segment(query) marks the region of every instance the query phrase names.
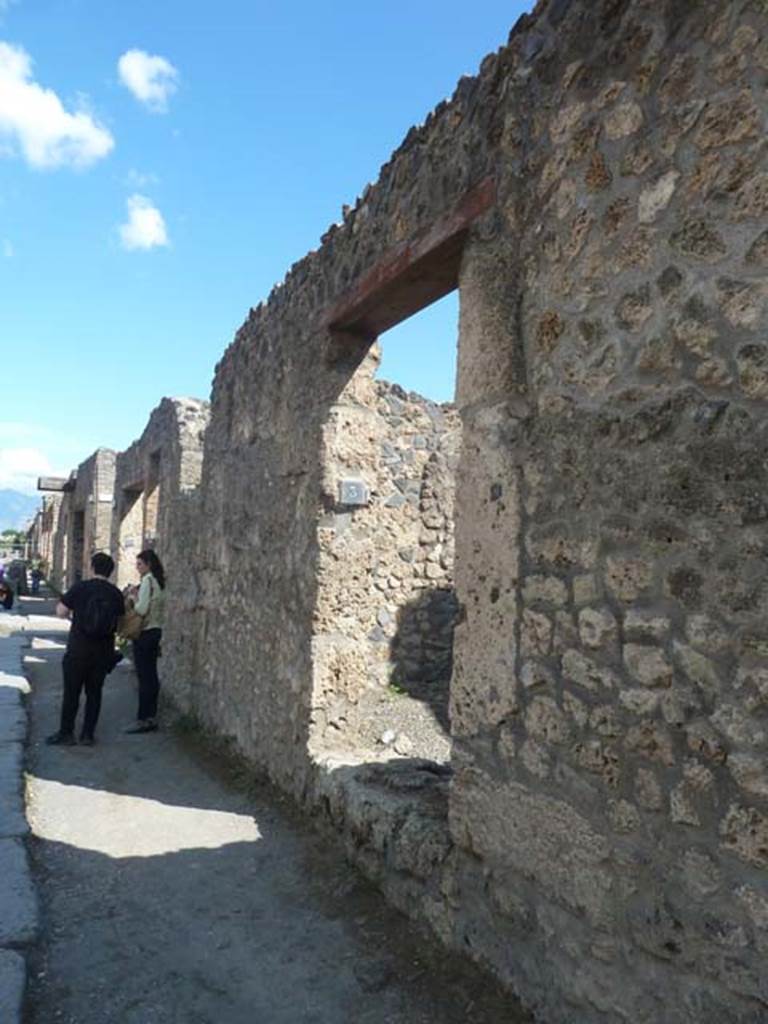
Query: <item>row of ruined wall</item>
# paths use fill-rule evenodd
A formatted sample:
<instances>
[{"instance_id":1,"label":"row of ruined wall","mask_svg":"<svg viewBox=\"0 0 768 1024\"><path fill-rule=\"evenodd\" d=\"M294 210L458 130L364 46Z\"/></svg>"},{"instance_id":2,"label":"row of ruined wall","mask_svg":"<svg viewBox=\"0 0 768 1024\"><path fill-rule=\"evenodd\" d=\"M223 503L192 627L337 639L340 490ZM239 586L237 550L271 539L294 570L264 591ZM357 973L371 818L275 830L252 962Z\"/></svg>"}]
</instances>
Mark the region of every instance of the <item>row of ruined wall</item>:
<instances>
[{"instance_id":1,"label":"row of ruined wall","mask_svg":"<svg viewBox=\"0 0 768 1024\"><path fill-rule=\"evenodd\" d=\"M496 972L544 1021L753 1024L768 1019L768 697L767 310L768 170L766 155L768 8L759 0L543 0L481 68L405 140L372 187L243 325L216 369L199 478L157 540L174 548L164 660L166 689L178 705L226 737L279 785L339 829L351 856L402 909ZM456 411L430 408L375 380L371 343L382 330L454 286L460 298ZM360 745L359 708L400 666L405 675L450 673L451 767Z\"/></svg>"},{"instance_id":2,"label":"row of ruined wall","mask_svg":"<svg viewBox=\"0 0 768 1024\"><path fill-rule=\"evenodd\" d=\"M176 524L182 521L185 496L194 491L200 480L203 438L208 419L208 403L193 399L164 399L153 412L140 439L123 453L100 447L64 480L41 479L41 489L57 488L58 493L47 494L33 526L31 558L42 560L47 569L48 580L60 592L89 575L91 556L98 551L110 552L116 561L116 583L121 587L136 580L135 557L145 547L155 547L163 558L173 562L183 556L175 541L183 532Z\"/></svg>"}]
</instances>

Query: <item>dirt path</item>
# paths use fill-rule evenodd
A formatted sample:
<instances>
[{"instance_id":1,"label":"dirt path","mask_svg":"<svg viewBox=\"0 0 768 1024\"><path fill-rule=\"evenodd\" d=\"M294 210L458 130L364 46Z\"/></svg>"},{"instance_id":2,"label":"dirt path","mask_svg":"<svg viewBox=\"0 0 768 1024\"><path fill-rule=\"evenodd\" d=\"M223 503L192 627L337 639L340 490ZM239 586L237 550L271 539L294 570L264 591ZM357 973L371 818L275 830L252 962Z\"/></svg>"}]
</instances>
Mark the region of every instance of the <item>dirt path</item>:
<instances>
[{"instance_id":1,"label":"dirt path","mask_svg":"<svg viewBox=\"0 0 768 1024\"><path fill-rule=\"evenodd\" d=\"M25 664L33 688L29 792L33 864L41 899L43 940L31 963L29 1024L376 1024L514 1024L524 1018L482 975L425 941L342 862L337 851L306 830L269 790L245 793L233 788L181 738L167 733L132 736L120 733L135 711L134 675L121 667L107 679L97 747L45 747L43 737L57 727L62 640L36 638Z\"/></svg>"}]
</instances>

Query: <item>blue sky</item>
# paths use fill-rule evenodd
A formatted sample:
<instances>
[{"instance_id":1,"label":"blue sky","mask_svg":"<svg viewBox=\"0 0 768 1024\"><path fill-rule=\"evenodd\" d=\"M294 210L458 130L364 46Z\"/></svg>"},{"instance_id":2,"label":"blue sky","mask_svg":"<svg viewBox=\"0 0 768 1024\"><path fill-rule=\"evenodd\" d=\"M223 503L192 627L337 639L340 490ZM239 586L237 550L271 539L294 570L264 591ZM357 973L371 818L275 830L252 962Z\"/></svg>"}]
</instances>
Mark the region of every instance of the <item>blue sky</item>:
<instances>
[{"instance_id":1,"label":"blue sky","mask_svg":"<svg viewBox=\"0 0 768 1024\"><path fill-rule=\"evenodd\" d=\"M0 485L27 489L39 471L67 471L101 445L122 450L141 433L151 410L164 395L208 396L216 362L247 313L340 216L341 205L353 202L412 126L453 89L461 74L475 73L484 55L500 46L531 0L489 0L477 6L456 0L392 0L384 6L335 2L224 0L215 5L188 0L0 0L0 342L2 382L0 413ZM384 376L439 400L451 398L456 346L456 302L449 298L383 337Z\"/></svg>"}]
</instances>

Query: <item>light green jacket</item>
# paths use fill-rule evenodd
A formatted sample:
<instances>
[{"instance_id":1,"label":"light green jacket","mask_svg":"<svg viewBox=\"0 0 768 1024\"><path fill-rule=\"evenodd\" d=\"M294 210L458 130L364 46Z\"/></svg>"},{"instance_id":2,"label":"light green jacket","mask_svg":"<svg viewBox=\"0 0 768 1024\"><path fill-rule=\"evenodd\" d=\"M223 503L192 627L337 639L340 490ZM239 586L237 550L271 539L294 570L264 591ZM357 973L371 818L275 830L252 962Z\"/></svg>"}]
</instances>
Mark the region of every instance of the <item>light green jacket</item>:
<instances>
[{"instance_id":1,"label":"light green jacket","mask_svg":"<svg viewBox=\"0 0 768 1024\"><path fill-rule=\"evenodd\" d=\"M135 606L135 610L144 617L142 631L155 628L162 629L164 620L165 594L152 573L147 573L141 580Z\"/></svg>"}]
</instances>

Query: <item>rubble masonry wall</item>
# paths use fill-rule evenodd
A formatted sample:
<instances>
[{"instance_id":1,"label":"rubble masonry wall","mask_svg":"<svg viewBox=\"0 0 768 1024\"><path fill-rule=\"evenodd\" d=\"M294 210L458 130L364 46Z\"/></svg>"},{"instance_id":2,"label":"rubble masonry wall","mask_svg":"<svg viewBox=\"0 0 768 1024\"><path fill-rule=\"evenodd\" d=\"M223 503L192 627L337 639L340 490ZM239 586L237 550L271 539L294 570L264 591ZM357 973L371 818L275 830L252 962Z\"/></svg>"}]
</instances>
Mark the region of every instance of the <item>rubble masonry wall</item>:
<instances>
[{"instance_id":1,"label":"rubble masonry wall","mask_svg":"<svg viewBox=\"0 0 768 1024\"><path fill-rule=\"evenodd\" d=\"M768 718L766 427L768 352L765 341L768 184L765 149L768 12L762 1L548 0L420 128L414 129L361 200L248 319L217 367L198 504L197 543L188 548L193 582L182 618L190 639L169 685L181 704L221 732L288 791L315 804L344 765L319 764L318 742L335 704L368 668L355 594L375 600L374 545L355 580L337 550L354 539L362 552L375 507L346 510L339 501L340 475L366 477L370 379L364 363L371 336L335 329L331 311L383 265L392 274L484 182L493 181L493 204L474 218L461 244L458 403L463 437L456 492L456 584L459 607L451 701L454 778L432 802L427 832L404 810L390 842L381 843L363 800L336 818L341 829L360 828L349 849L399 904L495 971L549 1022L642 1020L651 1024L758 1023L768 1007L764 959L768 943L768 773L764 756ZM328 521L344 515L344 533Z\"/></svg>"}]
</instances>

